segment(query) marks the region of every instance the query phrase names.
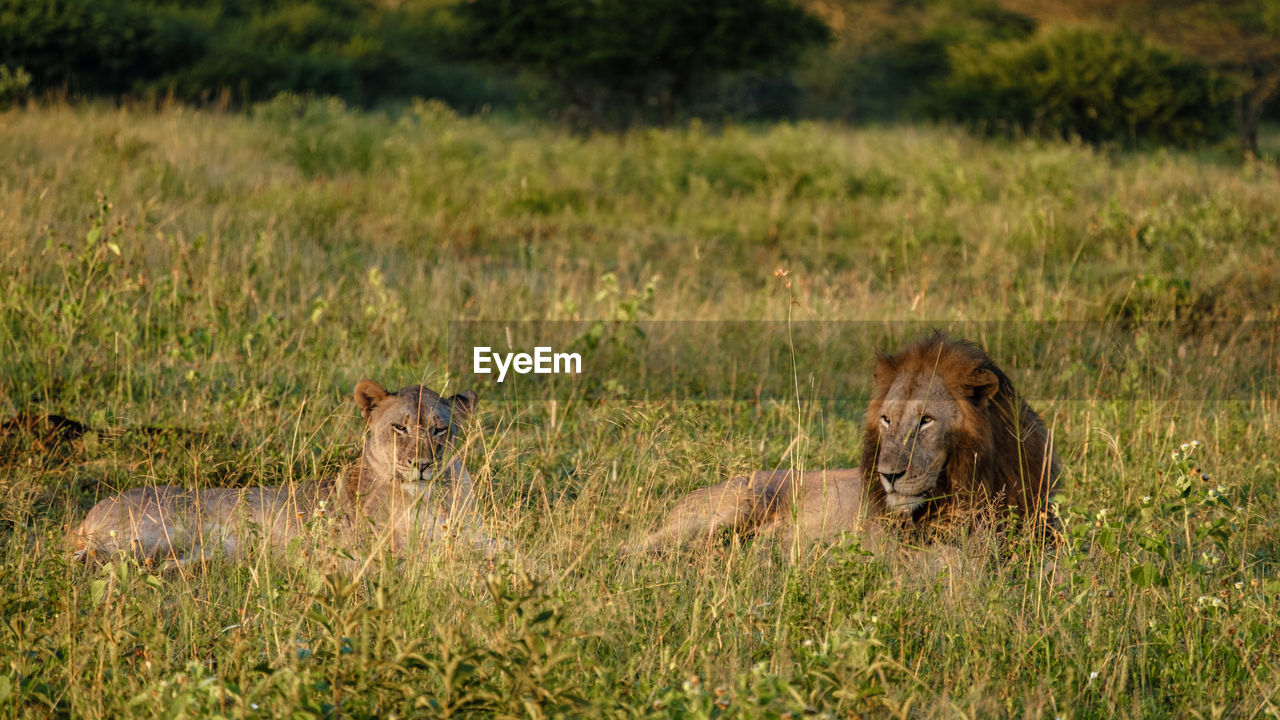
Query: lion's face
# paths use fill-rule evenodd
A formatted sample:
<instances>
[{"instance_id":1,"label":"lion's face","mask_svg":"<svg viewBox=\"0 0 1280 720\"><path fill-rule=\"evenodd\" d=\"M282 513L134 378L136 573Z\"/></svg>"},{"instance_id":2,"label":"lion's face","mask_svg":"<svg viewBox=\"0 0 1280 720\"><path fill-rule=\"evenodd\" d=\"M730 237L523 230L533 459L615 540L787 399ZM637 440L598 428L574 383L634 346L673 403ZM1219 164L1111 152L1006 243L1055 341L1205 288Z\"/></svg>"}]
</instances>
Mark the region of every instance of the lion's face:
<instances>
[{"instance_id":1,"label":"lion's face","mask_svg":"<svg viewBox=\"0 0 1280 720\"><path fill-rule=\"evenodd\" d=\"M445 398L422 386L408 386L391 393L372 380L362 380L355 389L355 398L369 424L362 461L376 478L396 481L402 484L427 482L449 462L454 452L454 442L476 402L476 395L469 391Z\"/></svg>"},{"instance_id":2,"label":"lion's face","mask_svg":"<svg viewBox=\"0 0 1280 720\"><path fill-rule=\"evenodd\" d=\"M960 419L958 406L941 379L934 376L908 375L902 374L894 381L880 409L879 424L879 453L873 481L879 483L884 491L886 507L890 512L910 515L929 501L944 495L948 489L941 486L948 457L947 449L950 431Z\"/></svg>"},{"instance_id":3,"label":"lion's face","mask_svg":"<svg viewBox=\"0 0 1280 720\"><path fill-rule=\"evenodd\" d=\"M992 453L992 400L1001 384L987 357L975 348L936 337L916 344L896 355L879 357L875 370L875 388L867 414L864 439L864 475L874 498L880 499L886 512L915 517L929 508L951 502L957 493L968 495L991 480L974 475L979 455L989 459Z\"/></svg>"}]
</instances>

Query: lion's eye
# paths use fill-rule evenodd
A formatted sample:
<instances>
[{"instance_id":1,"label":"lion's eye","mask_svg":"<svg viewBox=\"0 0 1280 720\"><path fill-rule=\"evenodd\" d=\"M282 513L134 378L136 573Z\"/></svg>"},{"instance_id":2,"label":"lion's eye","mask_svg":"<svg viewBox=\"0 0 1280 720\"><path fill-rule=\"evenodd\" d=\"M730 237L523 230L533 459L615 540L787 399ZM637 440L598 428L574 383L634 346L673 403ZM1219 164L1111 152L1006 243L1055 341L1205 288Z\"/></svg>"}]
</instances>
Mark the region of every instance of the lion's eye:
<instances>
[{"instance_id":1,"label":"lion's eye","mask_svg":"<svg viewBox=\"0 0 1280 720\"><path fill-rule=\"evenodd\" d=\"M880 419L883 425L888 426L891 424L888 415L882 415Z\"/></svg>"},{"instance_id":2,"label":"lion's eye","mask_svg":"<svg viewBox=\"0 0 1280 720\"><path fill-rule=\"evenodd\" d=\"M405 425L401 424L392 424L392 428L397 434L404 435L408 434L408 429Z\"/></svg>"},{"instance_id":3,"label":"lion's eye","mask_svg":"<svg viewBox=\"0 0 1280 720\"><path fill-rule=\"evenodd\" d=\"M934 417L927 415L925 415L920 418L920 427L922 428L934 422Z\"/></svg>"},{"instance_id":4,"label":"lion's eye","mask_svg":"<svg viewBox=\"0 0 1280 720\"><path fill-rule=\"evenodd\" d=\"M448 434L448 427L435 427L429 432L433 438L441 438Z\"/></svg>"}]
</instances>

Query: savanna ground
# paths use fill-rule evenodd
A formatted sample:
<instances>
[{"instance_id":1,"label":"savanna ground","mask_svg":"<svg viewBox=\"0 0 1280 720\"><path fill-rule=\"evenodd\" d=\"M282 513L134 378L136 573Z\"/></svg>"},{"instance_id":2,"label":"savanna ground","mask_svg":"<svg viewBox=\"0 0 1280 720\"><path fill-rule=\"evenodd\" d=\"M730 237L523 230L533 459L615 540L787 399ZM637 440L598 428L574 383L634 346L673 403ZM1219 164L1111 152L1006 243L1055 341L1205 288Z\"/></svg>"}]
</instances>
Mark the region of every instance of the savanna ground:
<instances>
[{"instance_id":1,"label":"savanna ground","mask_svg":"<svg viewBox=\"0 0 1280 720\"><path fill-rule=\"evenodd\" d=\"M1280 498L1277 489L1280 174L1273 165L1186 154L1117 154L1069 144L982 140L944 128L851 129L821 124L658 130L589 137L499 118L463 118L424 104L395 119L282 98L249 114L56 106L0 114L0 416L59 413L95 429L72 440L11 420L0 444L0 717L517 716L1274 717L1280 704ZM758 467L854 465L872 353L936 326L984 343L1052 428L1065 469L1059 499L1066 535L1055 551L985 537L864 554L855 540L818 550L738 542L655 558L626 558L619 549L669 506L673 494ZM475 386L482 398L468 450L486 522L516 550L490 562L454 547L405 564L388 557L355 579L267 556L158 575L123 560L90 569L68 561L64 530L105 493L146 483L237 485L286 482L331 473L358 453L361 423L349 391L364 376L392 385ZM595 361L578 379L475 379L456 340L487 321L567 320L572 343ZM647 362L667 362L666 372L636 372Z\"/></svg>"}]
</instances>

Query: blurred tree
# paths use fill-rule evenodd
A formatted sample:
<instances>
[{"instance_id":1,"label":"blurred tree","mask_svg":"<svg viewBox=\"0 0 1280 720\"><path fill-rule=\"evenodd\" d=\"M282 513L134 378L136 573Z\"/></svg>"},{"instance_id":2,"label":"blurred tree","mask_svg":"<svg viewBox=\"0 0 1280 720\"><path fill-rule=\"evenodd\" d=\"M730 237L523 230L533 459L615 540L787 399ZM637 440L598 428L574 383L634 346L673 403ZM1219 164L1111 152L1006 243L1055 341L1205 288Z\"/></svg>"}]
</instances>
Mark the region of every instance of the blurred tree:
<instances>
[{"instance_id":1,"label":"blurred tree","mask_svg":"<svg viewBox=\"0 0 1280 720\"><path fill-rule=\"evenodd\" d=\"M174 96L186 100L206 101L221 97L239 103L256 101L283 92L333 94L364 105L413 96L441 98L460 108L473 109L493 103L516 103L503 79L443 58L454 54L451 0L81 0L0 0L0 66L21 67L29 77L30 93L65 91L72 95Z\"/></svg>"},{"instance_id":2,"label":"blurred tree","mask_svg":"<svg viewBox=\"0 0 1280 720\"><path fill-rule=\"evenodd\" d=\"M1042 20L1077 22L1102 21L1136 31L1197 58L1209 66L1236 79L1239 87L1236 103L1236 128L1241 151L1247 155L1256 155L1258 150L1258 124L1267 105L1280 96L1280 0L1001 0L1011 9Z\"/></svg>"},{"instance_id":3,"label":"blurred tree","mask_svg":"<svg viewBox=\"0 0 1280 720\"><path fill-rule=\"evenodd\" d=\"M127 0L0 0L0 62L24 66L32 77L32 87L38 89L65 88L73 93L88 92L124 93L161 75L165 68L182 65L185 57L204 53L201 18L176 8L147 6Z\"/></svg>"},{"instance_id":4,"label":"blurred tree","mask_svg":"<svg viewBox=\"0 0 1280 720\"><path fill-rule=\"evenodd\" d=\"M788 0L516 0L469 0L458 7L463 33L471 52L477 57L533 69L550 77L568 101L597 123L606 115L633 114L656 104L668 120L676 107L686 107L702 82L732 71L792 67L806 48L827 42L830 32L820 20Z\"/></svg>"},{"instance_id":5,"label":"blurred tree","mask_svg":"<svg viewBox=\"0 0 1280 720\"><path fill-rule=\"evenodd\" d=\"M1047 136L1076 137L1091 143L1117 142L1125 145L1168 144L1191 146L1223 136L1230 126L1230 84L1197 61L1148 42L1138 35L1117 29L1050 27L1027 39L952 49L952 73L936 86L934 101L939 116L960 119L986 131L1014 131Z\"/></svg>"},{"instance_id":6,"label":"blurred tree","mask_svg":"<svg viewBox=\"0 0 1280 720\"><path fill-rule=\"evenodd\" d=\"M809 9L823 19L831 29L834 39L830 51L814 55L798 74L807 96L806 105L813 114L839 117L856 121L881 121L932 115L935 108L936 84L951 74L951 55L961 47L979 50L992 44L1029 37L1036 30L1033 20L1002 8L996 0L808 0Z\"/></svg>"}]
</instances>

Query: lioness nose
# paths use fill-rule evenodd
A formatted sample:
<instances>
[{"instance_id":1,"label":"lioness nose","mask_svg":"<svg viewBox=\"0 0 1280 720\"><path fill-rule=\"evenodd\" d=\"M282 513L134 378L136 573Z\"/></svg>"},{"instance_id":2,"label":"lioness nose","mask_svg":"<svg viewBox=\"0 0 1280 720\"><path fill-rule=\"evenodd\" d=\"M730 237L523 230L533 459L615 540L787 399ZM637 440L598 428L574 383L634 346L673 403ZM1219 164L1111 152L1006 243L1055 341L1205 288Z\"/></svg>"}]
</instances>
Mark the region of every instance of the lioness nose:
<instances>
[{"instance_id":1,"label":"lioness nose","mask_svg":"<svg viewBox=\"0 0 1280 720\"><path fill-rule=\"evenodd\" d=\"M880 476L886 485L891 489L892 489L895 483L905 475L905 471L900 471L898 472L879 472Z\"/></svg>"},{"instance_id":2,"label":"lioness nose","mask_svg":"<svg viewBox=\"0 0 1280 720\"><path fill-rule=\"evenodd\" d=\"M412 463L414 480L427 481L431 476L432 463L428 460L420 459Z\"/></svg>"}]
</instances>

